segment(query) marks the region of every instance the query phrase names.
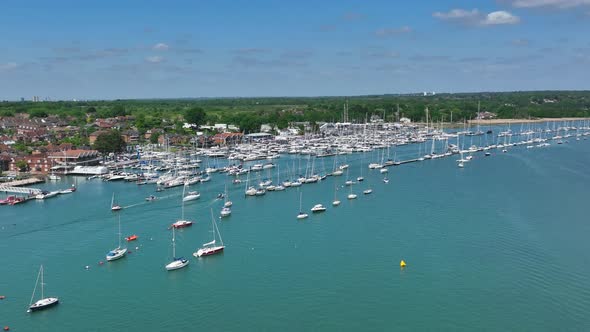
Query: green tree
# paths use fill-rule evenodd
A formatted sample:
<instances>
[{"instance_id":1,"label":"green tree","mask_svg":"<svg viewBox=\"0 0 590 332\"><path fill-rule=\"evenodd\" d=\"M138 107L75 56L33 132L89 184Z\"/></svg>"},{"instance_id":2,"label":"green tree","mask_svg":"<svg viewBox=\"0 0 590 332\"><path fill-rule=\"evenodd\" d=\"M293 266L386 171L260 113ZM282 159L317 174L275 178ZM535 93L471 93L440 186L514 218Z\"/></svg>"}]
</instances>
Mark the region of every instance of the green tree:
<instances>
[{"instance_id":1,"label":"green tree","mask_svg":"<svg viewBox=\"0 0 590 332\"><path fill-rule=\"evenodd\" d=\"M44 118L48 116L47 112L45 110L41 109L34 109L29 112L29 113L31 117L36 118Z\"/></svg>"},{"instance_id":2,"label":"green tree","mask_svg":"<svg viewBox=\"0 0 590 332\"><path fill-rule=\"evenodd\" d=\"M187 123L194 124L198 126L204 123L206 116L206 114L204 110L200 107L196 107L188 109L184 112L184 118Z\"/></svg>"},{"instance_id":3,"label":"green tree","mask_svg":"<svg viewBox=\"0 0 590 332\"><path fill-rule=\"evenodd\" d=\"M111 130L111 131L99 134L96 139L94 143L94 148L100 152L104 154L112 152L118 153L124 151L126 144L121 134L118 130Z\"/></svg>"},{"instance_id":4,"label":"green tree","mask_svg":"<svg viewBox=\"0 0 590 332\"><path fill-rule=\"evenodd\" d=\"M159 132L155 132L151 134L150 139L150 143L155 144L159 143L158 142L159 136L160 138L160 134Z\"/></svg>"},{"instance_id":5,"label":"green tree","mask_svg":"<svg viewBox=\"0 0 590 332\"><path fill-rule=\"evenodd\" d=\"M20 172L24 172L28 170L28 165L26 161L24 160L18 160L15 165L19 170Z\"/></svg>"}]
</instances>

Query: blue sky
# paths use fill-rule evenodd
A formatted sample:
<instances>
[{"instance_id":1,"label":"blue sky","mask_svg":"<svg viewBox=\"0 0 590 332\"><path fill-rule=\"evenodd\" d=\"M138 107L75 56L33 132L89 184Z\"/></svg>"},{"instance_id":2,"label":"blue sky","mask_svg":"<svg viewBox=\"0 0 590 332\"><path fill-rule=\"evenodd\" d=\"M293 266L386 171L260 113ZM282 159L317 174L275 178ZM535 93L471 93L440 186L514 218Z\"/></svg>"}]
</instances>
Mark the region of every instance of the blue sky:
<instances>
[{"instance_id":1,"label":"blue sky","mask_svg":"<svg viewBox=\"0 0 590 332\"><path fill-rule=\"evenodd\" d=\"M590 0L492 0L470 1L425 0L417 1L353 1L349 0L283 1L242 0L192 1L106 0L93 2L57 0L48 1L4 0L0 5L0 100L30 99L34 96L55 99L171 98L178 97L352 95L430 91L445 92L499 91L554 89L590 89Z\"/></svg>"}]
</instances>

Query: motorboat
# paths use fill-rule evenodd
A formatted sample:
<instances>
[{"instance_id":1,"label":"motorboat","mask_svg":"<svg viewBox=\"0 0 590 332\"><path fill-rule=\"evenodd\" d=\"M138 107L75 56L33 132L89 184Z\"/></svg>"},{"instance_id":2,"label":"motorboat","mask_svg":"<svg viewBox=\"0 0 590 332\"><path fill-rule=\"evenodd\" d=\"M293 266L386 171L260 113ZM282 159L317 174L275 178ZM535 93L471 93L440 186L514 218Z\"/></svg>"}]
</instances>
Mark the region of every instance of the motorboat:
<instances>
[{"instance_id":1,"label":"motorboat","mask_svg":"<svg viewBox=\"0 0 590 332\"><path fill-rule=\"evenodd\" d=\"M321 204L317 204L311 208L311 210L313 213L317 213L326 211L326 208Z\"/></svg>"}]
</instances>

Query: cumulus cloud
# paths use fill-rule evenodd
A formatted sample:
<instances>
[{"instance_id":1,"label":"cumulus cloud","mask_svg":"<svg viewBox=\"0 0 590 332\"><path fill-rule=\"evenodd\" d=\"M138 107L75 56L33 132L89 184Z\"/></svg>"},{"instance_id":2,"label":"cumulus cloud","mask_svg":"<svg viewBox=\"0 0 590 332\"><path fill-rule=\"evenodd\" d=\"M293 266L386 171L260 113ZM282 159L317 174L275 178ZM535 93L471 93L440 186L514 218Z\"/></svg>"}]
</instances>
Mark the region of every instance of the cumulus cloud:
<instances>
[{"instance_id":1,"label":"cumulus cloud","mask_svg":"<svg viewBox=\"0 0 590 332\"><path fill-rule=\"evenodd\" d=\"M540 8L545 7L550 8L565 9L577 7L586 5L586 6L590 5L590 0L511 0L510 2L513 7L520 8Z\"/></svg>"},{"instance_id":2,"label":"cumulus cloud","mask_svg":"<svg viewBox=\"0 0 590 332\"><path fill-rule=\"evenodd\" d=\"M163 43L158 43L153 46L153 50L161 51L165 51L169 49L169 46L167 44Z\"/></svg>"},{"instance_id":3,"label":"cumulus cloud","mask_svg":"<svg viewBox=\"0 0 590 332\"><path fill-rule=\"evenodd\" d=\"M413 31L409 26L401 26L403 27L395 28L384 28L378 29L375 33L376 36L382 37L386 37L409 33Z\"/></svg>"},{"instance_id":4,"label":"cumulus cloud","mask_svg":"<svg viewBox=\"0 0 590 332\"><path fill-rule=\"evenodd\" d=\"M160 63L164 61L164 58L161 56L148 56L150 57L146 57L145 60L150 63Z\"/></svg>"},{"instance_id":5,"label":"cumulus cloud","mask_svg":"<svg viewBox=\"0 0 590 332\"><path fill-rule=\"evenodd\" d=\"M520 18L508 12L504 11L496 11L488 14L486 16L481 22L482 25L498 25L513 24L517 24L520 22Z\"/></svg>"},{"instance_id":6,"label":"cumulus cloud","mask_svg":"<svg viewBox=\"0 0 590 332\"><path fill-rule=\"evenodd\" d=\"M519 17L506 11L496 11L486 14L481 12L477 9L468 10L460 9L453 9L448 12L437 12L433 13L433 17L446 21L451 22L468 25L481 26L506 25L518 24L520 21Z\"/></svg>"}]
</instances>

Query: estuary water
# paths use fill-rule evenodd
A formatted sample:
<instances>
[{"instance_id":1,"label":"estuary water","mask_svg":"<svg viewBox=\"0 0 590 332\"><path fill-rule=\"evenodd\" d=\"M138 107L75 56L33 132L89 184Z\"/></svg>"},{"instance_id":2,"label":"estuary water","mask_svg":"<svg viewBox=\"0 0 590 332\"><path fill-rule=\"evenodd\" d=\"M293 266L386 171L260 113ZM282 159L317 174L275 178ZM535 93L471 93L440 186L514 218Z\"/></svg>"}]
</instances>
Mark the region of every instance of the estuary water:
<instances>
[{"instance_id":1,"label":"estuary water","mask_svg":"<svg viewBox=\"0 0 590 332\"><path fill-rule=\"evenodd\" d=\"M480 152L461 169L453 157L390 167L387 185L378 170L368 170L367 163L379 161L379 152L339 156L339 162L348 162L350 179L362 174L366 180L351 188L359 197L351 202L345 198L351 189L343 185L347 175L301 186L302 206L310 215L307 220L297 220L300 193L296 187L258 197L244 198L245 182L234 186L225 174L213 174L213 181L193 187L203 196L184 206L185 218L196 222L193 226L176 231L176 253L190 259L189 267L168 273L163 267L173 258L169 225L181 217L181 187L156 193L154 186L66 177L58 182L37 186L45 189L66 188L75 181L78 189L75 193L13 206L0 206L0 296L0 326L10 326L12 331L396 331L529 331L590 330L590 223L588 199L590 192L590 141L571 139L567 144L531 149L516 146L505 153L495 149L488 158ZM59 296L61 304L45 311L26 314L40 264L45 268L45 296ZM224 254L197 259L191 254L204 243L212 240L211 209L226 247ZM139 240L123 244L131 251L124 259L106 263L105 254L116 246L117 219L121 219L122 237L137 233ZM233 204L231 217L218 219L223 201L214 199L226 185ZM283 155L279 160L282 181L293 167L306 162L305 158ZM418 146L396 147L397 160L418 157ZM317 159L315 168L331 171L333 158ZM113 192L124 209L117 213L109 211ZM310 214L309 209L320 202L329 209L323 214ZM338 208L330 205L336 195L343 202ZM160 199L149 203L143 199L153 193ZM374 189L371 195L361 194L368 187ZM405 260L407 267L401 270L399 260Z\"/></svg>"}]
</instances>

